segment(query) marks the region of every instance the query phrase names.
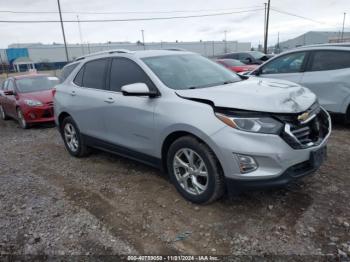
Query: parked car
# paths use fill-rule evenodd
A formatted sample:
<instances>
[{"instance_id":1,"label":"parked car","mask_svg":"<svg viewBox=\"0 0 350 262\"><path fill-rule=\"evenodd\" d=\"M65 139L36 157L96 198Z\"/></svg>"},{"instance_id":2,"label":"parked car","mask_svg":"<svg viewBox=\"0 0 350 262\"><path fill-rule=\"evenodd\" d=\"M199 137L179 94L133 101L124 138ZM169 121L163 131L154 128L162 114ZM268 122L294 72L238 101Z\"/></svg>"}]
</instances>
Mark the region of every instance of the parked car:
<instances>
[{"instance_id":1,"label":"parked car","mask_svg":"<svg viewBox=\"0 0 350 262\"><path fill-rule=\"evenodd\" d=\"M342 45L321 45L299 48L278 55L256 69L251 74L260 78L273 78L287 80L300 84L308 88L317 95L320 103L325 109L334 114L340 114L344 118L346 122L350 123L350 46Z\"/></svg>"},{"instance_id":2,"label":"parked car","mask_svg":"<svg viewBox=\"0 0 350 262\"><path fill-rule=\"evenodd\" d=\"M243 63L238 60L232 59L219 59L215 61L223 65L234 72L239 73L250 71L252 71L257 68L257 65L247 65Z\"/></svg>"},{"instance_id":3,"label":"parked car","mask_svg":"<svg viewBox=\"0 0 350 262\"><path fill-rule=\"evenodd\" d=\"M162 169L166 172L177 189L185 198L196 203L208 203L221 197L225 191L236 192L253 187L267 187L284 185L296 179L310 174L319 168L326 156L326 144L331 131L331 125L328 113L319 106L315 95L307 89L288 81L252 79L241 77L217 63L194 53L178 51L155 50L130 52L114 50L101 54L79 58L79 64L66 79L63 83L57 86L55 96L55 121L58 126L66 148L72 156L79 157L86 156L91 148L97 148L125 156Z\"/></svg>"},{"instance_id":4,"label":"parked car","mask_svg":"<svg viewBox=\"0 0 350 262\"><path fill-rule=\"evenodd\" d=\"M33 124L47 122L54 122L53 105L53 89L56 84L58 84L58 78L52 76L41 74L31 74L29 75L23 75L9 78L5 81L0 89L0 115L3 120L7 120L10 117L18 120L20 126L25 129Z\"/></svg>"},{"instance_id":5,"label":"parked car","mask_svg":"<svg viewBox=\"0 0 350 262\"><path fill-rule=\"evenodd\" d=\"M247 51L245 52L235 52L222 55L217 58L222 59L235 59L240 61L245 64L252 65L252 64L259 65L263 63L269 59L269 57L265 54L261 52L257 51Z\"/></svg>"}]
</instances>

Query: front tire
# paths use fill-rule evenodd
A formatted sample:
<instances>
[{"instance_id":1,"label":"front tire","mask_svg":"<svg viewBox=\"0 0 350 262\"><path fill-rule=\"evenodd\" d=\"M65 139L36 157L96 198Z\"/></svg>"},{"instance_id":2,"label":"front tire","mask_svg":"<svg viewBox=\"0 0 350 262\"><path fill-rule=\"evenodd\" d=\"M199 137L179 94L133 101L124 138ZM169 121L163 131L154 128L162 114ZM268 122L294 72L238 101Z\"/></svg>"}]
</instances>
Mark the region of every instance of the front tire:
<instances>
[{"instance_id":1,"label":"front tire","mask_svg":"<svg viewBox=\"0 0 350 262\"><path fill-rule=\"evenodd\" d=\"M195 138L191 136L187 136L177 139L170 147L167 156L167 166L171 181L172 181L176 188L183 197L192 202L200 204L210 203L220 198L224 192L224 181L222 172L216 157L207 145L199 141Z\"/></svg>"},{"instance_id":2,"label":"front tire","mask_svg":"<svg viewBox=\"0 0 350 262\"><path fill-rule=\"evenodd\" d=\"M88 155L89 153L89 149L85 144L83 140L82 136L78 127L74 120L70 117L66 117L62 122L60 130L65 146L67 150L72 156L77 157L83 157Z\"/></svg>"},{"instance_id":3,"label":"front tire","mask_svg":"<svg viewBox=\"0 0 350 262\"><path fill-rule=\"evenodd\" d=\"M27 122L24 117L23 113L20 108L17 108L17 118L19 125L22 129L28 129L29 126Z\"/></svg>"},{"instance_id":4,"label":"front tire","mask_svg":"<svg viewBox=\"0 0 350 262\"><path fill-rule=\"evenodd\" d=\"M2 120L8 120L9 119L8 116L7 116L5 111L3 107L2 106L1 104L0 107L0 116Z\"/></svg>"}]
</instances>

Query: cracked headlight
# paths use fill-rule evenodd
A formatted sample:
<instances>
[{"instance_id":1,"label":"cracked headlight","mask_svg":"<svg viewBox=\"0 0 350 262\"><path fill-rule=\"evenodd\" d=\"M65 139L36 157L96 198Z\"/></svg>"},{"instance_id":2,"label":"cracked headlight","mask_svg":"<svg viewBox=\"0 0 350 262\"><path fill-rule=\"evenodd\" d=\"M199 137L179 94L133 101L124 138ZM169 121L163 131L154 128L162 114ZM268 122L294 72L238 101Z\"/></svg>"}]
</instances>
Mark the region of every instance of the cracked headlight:
<instances>
[{"instance_id":1,"label":"cracked headlight","mask_svg":"<svg viewBox=\"0 0 350 262\"><path fill-rule=\"evenodd\" d=\"M29 106L41 106L44 104L41 102L36 100L26 99L23 101Z\"/></svg>"},{"instance_id":2,"label":"cracked headlight","mask_svg":"<svg viewBox=\"0 0 350 262\"><path fill-rule=\"evenodd\" d=\"M223 122L229 126L236 129L243 131L258 133L273 134L278 134L284 125L280 122L270 117L246 117L230 116L225 114L219 113L216 112L215 115Z\"/></svg>"}]
</instances>

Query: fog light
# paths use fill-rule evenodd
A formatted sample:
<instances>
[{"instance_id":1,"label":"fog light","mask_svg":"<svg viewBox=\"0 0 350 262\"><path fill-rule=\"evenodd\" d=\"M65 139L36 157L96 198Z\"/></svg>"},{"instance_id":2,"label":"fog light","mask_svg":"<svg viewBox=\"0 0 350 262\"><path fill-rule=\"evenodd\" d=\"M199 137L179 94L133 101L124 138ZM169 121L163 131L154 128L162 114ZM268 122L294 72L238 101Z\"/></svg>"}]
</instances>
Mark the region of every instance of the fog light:
<instances>
[{"instance_id":1,"label":"fog light","mask_svg":"<svg viewBox=\"0 0 350 262\"><path fill-rule=\"evenodd\" d=\"M243 174L255 171L258 167L258 165L253 157L245 155L235 154L237 160L239 165L240 171Z\"/></svg>"}]
</instances>

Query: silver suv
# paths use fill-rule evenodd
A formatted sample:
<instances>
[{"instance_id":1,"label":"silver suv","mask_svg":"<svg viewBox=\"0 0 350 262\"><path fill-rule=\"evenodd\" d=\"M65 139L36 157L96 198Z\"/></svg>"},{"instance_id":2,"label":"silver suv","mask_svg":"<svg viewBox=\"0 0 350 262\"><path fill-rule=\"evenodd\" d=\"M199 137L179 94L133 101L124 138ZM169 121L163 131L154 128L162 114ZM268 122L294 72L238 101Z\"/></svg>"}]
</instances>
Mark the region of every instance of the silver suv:
<instances>
[{"instance_id":1,"label":"silver suv","mask_svg":"<svg viewBox=\"0 0 350 262\"><path fill-rule=\"evenodd\" d=\"M345 122L350 123L350 44L326 44L320 45L302 47L289 51L285 52L278 56L274 57L258 68L254 70L251 74L260 77L273 78L286 80L294 82L304 86L308 88L317 95L320 103L325 109L333 114L340 114L345 120Z\"/></svg>"},{"instance_id":2,"label":"silver suv","mask_svg":"<svg viewBox=\"0 0 350 262\"><path fill-rule=\"evenodd\" d=\"M57 87L55 97L55 119L69 154L78 157L86 156L90 148L101 149L134 159L162 169L167 173L179 192L188 200L198 203L208 203L221 197L225 191L236 192L249 188L279 186L284 185L295 179L312 173L319 168L326 155L326 143L331 131L331 125L328 113L320 107L314 94L307 89L291 82L265 79L246 79L199 55L184 51L172 51L162 50L133 52L120 50L116 50L80 58L68 66L71 73L66 73L65 80Z\"/></svg>"}]
</instances>

